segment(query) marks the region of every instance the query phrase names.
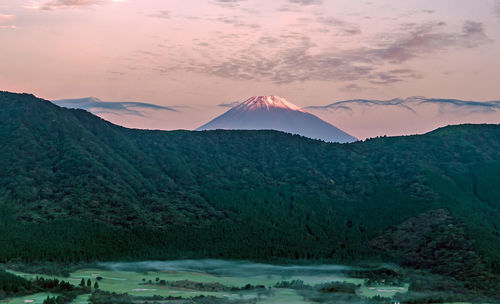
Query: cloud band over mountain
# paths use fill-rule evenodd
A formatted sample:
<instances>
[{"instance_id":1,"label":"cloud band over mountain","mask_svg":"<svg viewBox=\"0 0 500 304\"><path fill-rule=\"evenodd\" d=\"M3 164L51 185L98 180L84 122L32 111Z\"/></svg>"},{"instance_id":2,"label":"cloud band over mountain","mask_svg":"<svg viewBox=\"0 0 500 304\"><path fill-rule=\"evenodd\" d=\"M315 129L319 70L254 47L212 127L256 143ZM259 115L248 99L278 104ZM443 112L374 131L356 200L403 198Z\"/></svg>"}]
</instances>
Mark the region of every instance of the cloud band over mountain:
<instances>
[{"instance_id":1,"label":"cloud band over mountain","mask_svg":"<svg viewBox=\"0 0 500 304\"><path fill-rule=\"evenodd\" d=\"M143 116L142 110L162 110L174 112L180 112L172 107L167 107L154 104L138 102L106 102L94 97L87 98L56 100L52 102L61 107L82 109L89 111L95 114L107 113L136 115L137 116Z\"/></svg>"},{"instance_id":2,"label":"cloud band over mountain","mask_svg":"<svg viewBox=\"0 0 500 304\"><path fill-rule=\"evenodd\" d=\"M429 105L434 104L443 107L452 107L462 111L473 113L481 112L486 113L494 112L500 110L500 101L488 101L482 102L453 99L442 99L418 97L409 97L411 98L402 99L398 98L389 100L372 100L358 99L335 102L324 106L309 106L305 109L328 110L347 110L352 111L354 110L353 106L378 107L391 106L395 106L403 108L414 113L417 113L415 107L422 105Z\"/></svg>"}]
</instances>

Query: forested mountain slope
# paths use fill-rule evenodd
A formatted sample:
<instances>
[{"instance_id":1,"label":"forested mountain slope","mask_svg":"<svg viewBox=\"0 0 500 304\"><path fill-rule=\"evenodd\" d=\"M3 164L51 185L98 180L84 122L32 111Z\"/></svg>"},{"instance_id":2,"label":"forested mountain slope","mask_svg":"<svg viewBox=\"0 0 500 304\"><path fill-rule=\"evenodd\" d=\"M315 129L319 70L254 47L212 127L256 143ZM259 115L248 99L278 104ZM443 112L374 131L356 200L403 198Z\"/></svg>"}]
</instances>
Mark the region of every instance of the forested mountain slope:
<instances>
[{"instance_id":1,"label":"forested mountain slope","mask_svg":"<svg viewBox=\"0 0 500 304\"><path fill-rule=\"evenodd\" d=\"M373 259L380 253L369 246L372 239L411 218L432 210L447 210L451 216L464 225L464 233L489 269L500 272L500 125L466 125L443 128L425 135L374 139L345 145L331 144L273 131L177 131L169 132L126 129L112 124L84 111L63 109L31 95L0 92L0 225L0 262L19 257L24 260L53 260L60 261L205 257L261 259L326 259L343 262Z\"/></svg>"}]
</instances>

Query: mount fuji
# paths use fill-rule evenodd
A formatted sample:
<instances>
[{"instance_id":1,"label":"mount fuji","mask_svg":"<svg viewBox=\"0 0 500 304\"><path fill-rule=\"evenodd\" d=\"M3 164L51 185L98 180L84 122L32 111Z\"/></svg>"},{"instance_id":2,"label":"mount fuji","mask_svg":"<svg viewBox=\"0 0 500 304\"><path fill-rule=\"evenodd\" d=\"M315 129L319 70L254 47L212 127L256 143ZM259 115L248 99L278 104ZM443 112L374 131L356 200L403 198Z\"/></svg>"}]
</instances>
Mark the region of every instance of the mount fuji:
<instances>
[{"instance_id":1,"label":"mount fuji","mask_svg":"<svg viewBox=\"0 0 500 304\"><path fill-rule=\"evenodd\" d=\"M275 130L300 135L314 139L319 139L328 142L346 143L357 141L357 139L343 131L312 114L291 103L285 99L277 96L254 96L238 105L204 125L195 130L197 131L222 129L255 130Z\"/></svg>"}]
</instances>

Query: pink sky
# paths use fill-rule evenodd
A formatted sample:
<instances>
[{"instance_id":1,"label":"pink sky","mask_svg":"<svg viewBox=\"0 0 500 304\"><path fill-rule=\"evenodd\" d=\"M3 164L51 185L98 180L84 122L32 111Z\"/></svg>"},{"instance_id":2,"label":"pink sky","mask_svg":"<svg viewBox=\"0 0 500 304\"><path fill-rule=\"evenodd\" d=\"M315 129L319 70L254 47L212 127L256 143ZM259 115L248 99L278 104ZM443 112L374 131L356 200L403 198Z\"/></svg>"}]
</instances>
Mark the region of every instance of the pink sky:
<instances>
[{"instance_id":1,"label":"pink sky","mask_svg":"<svg viewBox=\"0 0 500 304\"><path fill-rule=\"evenodd\" d=\"M39 0L1 0L0 5L0 90L33 93L48 100L92 96L108 101L137 101L176 107L177 112L158 110L136 116L124 113L109 113L100 115L117 123L134 127L170 129L193 129L225 111L219 104L242 101L253 95L279 95L302 107L321 106L348 99L390 99L398 97L423 96L483 101L500 99L500 1L440 0L371 1L343 0L222 0L200 1L164 0ZM315 114L361 138L374 135L411 133L404 124L410 122L419 125L415 132L448 123L467 122L500 122L500 112L469 113L462 111L416 111L410 121L402 112L380 105L376 111L359 109L353 114L314 110Z\"/></svg>"}]
</instances>

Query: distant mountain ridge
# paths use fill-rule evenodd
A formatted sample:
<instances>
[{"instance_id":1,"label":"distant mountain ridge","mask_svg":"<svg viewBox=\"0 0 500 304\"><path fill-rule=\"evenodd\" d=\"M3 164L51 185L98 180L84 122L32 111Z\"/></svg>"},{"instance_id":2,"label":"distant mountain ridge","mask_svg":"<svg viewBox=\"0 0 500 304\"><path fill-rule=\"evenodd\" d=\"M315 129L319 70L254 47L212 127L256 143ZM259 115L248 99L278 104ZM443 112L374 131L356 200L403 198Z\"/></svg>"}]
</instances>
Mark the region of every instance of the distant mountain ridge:
<instances>
[{"instance_id":1,"label":"distant mountain ridge","mask_svg":"<svg viewBox=\"0 0 500 304\"><path fill-rule=\"evenodd\" d=\"M335 142L342 143L353 142L358 140L352 136L312 114L291 103L282 97L274 96L254 96L230 109L230 110L197 129L198 131L222 129L231 130L275 130L303 136L328 142Z\"/></svg>"}]
</instances>

